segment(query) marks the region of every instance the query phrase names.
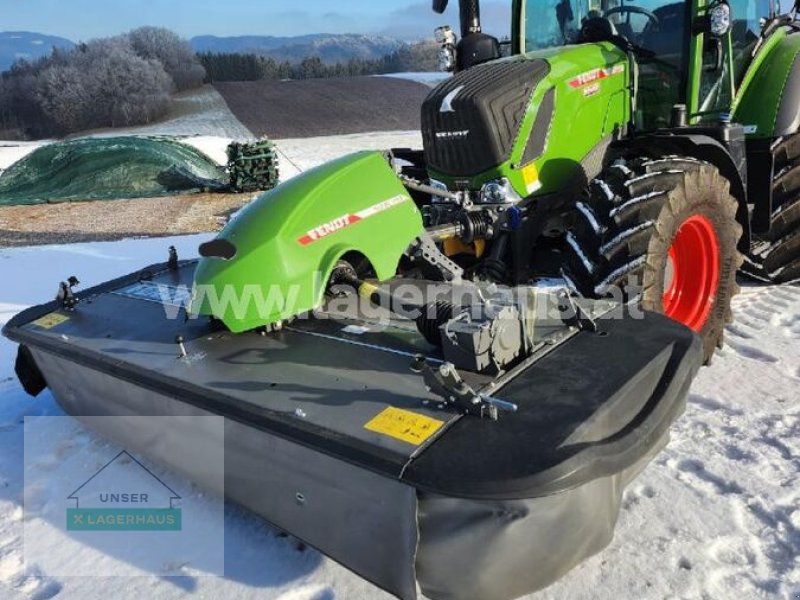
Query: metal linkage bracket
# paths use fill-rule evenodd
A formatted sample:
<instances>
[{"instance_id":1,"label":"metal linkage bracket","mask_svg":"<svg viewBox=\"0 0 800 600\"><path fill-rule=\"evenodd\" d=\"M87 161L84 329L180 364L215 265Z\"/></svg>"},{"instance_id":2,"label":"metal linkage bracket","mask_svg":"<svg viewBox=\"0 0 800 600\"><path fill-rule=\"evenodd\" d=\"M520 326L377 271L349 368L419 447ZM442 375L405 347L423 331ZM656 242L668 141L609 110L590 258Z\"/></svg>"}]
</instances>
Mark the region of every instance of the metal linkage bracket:
<instances>
[{"instance_id":1,"label":"metal linkage bracket","mask_svg":"<svg viewBox=\"0 0 800 600\"><path fill-rule=\"evenodd\" d=\"M409 256L415 259L423 261L429 265L439 270L447 282L454 283L461 283L464 273L463 269L441 252L434 240L427 236L423 235L415 240L408 252Z\"/></svg>"},{"instance_id":2,"label":"metal linkage bracket","mask_svg":"<svg viewBox=\"0 0 800 600\"><path fill-rule=\"evenodd\" d=\"M518 406L512 403L478 393L462 379L455 366L451 363L443 363L436 369L432 368L421 355L414 358L411 367L412 371L422 375L427 390L443 399L446 404L450 405L467 414L497 421L499 417L499 411L510 412L517 412Z\"/></svg>"},{"instance_id":3,"label":"metal linkage bracket","mask_svg":"<svg viewBox=\"0 0 800 600\"><path fill-rule=\"evenodd\" d=\"M170 246L168 250L168 261L167 266L170 271L177 271L179 267L179 259L177 251L175 246Z\"/></svg>"},{"instance_id":4,"label":"metal linkage bracket","mask_svg":"<svg viewBox=\"0 0 800 600\"><path fill-rule=\"evenodd\" d=\"M80 299L75 296L72 288L80 284L79 280L75 276L71 276L66 282L60 282L58 292L55 300L60 304L61 308L65 310L74 311Z\"/></svg>"},{"instance_id":5,"label":"metal linkage bracket","mask_svg":"<svg viewBox=\"0 0 800 600\"><path fill-rule=\"evenodd\" d=\"M575 302L575 301L567 291L560 291L558 297L560 304L560 308L565 324L577 327L582 331L598 332L598 326L597 321Z\"/></svg>"}]
</instances>

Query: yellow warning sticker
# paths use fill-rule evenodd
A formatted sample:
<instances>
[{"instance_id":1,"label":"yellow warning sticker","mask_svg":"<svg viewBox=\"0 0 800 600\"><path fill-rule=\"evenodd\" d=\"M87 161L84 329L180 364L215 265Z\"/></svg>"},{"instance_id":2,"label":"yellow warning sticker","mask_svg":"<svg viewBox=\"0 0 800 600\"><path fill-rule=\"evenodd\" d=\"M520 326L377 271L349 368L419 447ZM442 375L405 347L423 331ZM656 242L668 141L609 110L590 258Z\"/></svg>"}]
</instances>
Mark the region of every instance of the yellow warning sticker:
<instances>
[{"instance_id":1,"label":"yellow warning sticker","mask_svg":"<svg viewBox=\"0 0 800 600\"><path fill-rule=\"evenodd\" d=\"M527 191L529 194L539 190L542 186L541 182L540 182L538 169L535 163L530 163L521 170Z\"/></svg>"},{"instance_id":2,"label":"yellow warning sticker","mask_svg":"<svg viewBox=\"0 0 800 600\"><path fill-rule=\"evenodd\" d=\"M365 425L365 429L395 438L413 445L418 446L426 441L444 426L444 422L416 413L392 407L388 407Z\"/></svg>"},{"instance_id":3,"label":"yellow warning sticker","mask_svg":"<svg viewBox=\"0 0 800 600\"><path fill-rule=\"evenodd\" d=\"M69 320L69 317L58 313L51 313L32 322L32 324L48 330L53 328Z\"/></svg>"}]
</instances>

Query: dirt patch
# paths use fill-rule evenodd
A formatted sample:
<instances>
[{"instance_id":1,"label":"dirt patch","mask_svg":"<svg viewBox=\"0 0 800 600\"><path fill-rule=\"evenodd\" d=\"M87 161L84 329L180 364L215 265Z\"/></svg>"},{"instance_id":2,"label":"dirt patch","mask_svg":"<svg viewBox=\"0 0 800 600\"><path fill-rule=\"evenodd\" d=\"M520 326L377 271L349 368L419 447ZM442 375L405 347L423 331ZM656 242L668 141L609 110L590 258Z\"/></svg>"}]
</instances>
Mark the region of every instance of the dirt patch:
<instances>
[{"instance_id":1,"label":"dirt patch","mask_svg":"<svg viewBox=\"0 0 800 600\"><path fill-rule=\"evenodd\" d=\"M417 82L386 77L356 77L349 78L290 81L227 82L214 84L236 117L255 135L265 135L275 139L312 137L395 130L418 130L420 126L420 111L422 103L430 91L430 87Z\"/></svg>"},{"instance_id":2,"label":"dirt patch","mask_svg":"<svg viewBox=\"0 0 800 600\"><path fill-rule=\"evenodd\" d=\"M158 237L219 231L224 225L229 215L246 204L253 198L253 194L192 194L182 196L99 202L91 202L5 207L0 208L0 247L5 247L102 241L110 241L134 237Z\"/></svg>"}]
</instances>

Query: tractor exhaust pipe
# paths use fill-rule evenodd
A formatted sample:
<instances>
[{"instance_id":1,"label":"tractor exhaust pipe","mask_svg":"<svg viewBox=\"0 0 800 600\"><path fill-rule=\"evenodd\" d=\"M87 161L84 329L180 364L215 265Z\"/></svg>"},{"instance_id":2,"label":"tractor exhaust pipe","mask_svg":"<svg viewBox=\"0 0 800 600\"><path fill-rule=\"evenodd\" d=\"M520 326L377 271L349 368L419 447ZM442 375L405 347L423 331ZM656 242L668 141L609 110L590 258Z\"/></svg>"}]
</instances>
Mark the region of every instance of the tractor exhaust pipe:
<instances>
[{"instance_id":1,"label":"tractor exhaust pipe","mask_svg":"<svg viewBox=\"0 0 800 600\"><path fill-rule=\"evenodd\" d=\"M479 0L460 0L460 14L461 36L463 38L473 33L481 33L480 4ZM433 0L433 10L441 15L446 9L450 0Z\"/></svg>"},{"instance_id":2,"label":"tractor exhaust pipe","mask_svg":"<svg viewBox=\"0 0 800 600\"><path fill-rule=\"evenodd\" d=\"M460 21L462 32L462 38L467 36L472 33L481 33L480 4L479 0L461 0L460 5Z\"/></svg>"}]
</instances>

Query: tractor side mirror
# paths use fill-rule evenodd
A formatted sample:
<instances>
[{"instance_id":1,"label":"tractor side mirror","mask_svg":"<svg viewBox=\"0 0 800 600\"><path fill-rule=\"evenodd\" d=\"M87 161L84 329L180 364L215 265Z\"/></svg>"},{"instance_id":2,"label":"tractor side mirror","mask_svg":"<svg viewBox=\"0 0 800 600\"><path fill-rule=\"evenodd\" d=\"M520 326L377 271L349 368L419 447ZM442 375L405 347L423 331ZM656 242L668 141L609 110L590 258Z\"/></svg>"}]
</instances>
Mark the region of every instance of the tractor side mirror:
<instances>
[{"instance_id":1,"label":"tractor side mirror","mask_svg":"<svg viewBox=\"0 0 800 600\"><path fill-rule=\"evenodd\" d=\"M432 6L434 11L439 14L444 13L448 5L448 0L433 0Z\"/></svg>"},{"instance_id":2,"label":"tractor side mirror","mask_svg":"<svg viewBox=\"0 0 800 600\"><path fill-rule=\"evenodd\" d=\"M696 19L693 26L694 33L699 34L703 33L714 38L722 38L730 32L732 25L732 17L731 8L726 0L719 0L709 5L706 14Z\"/></svg>"},{"instance_id":3,"label":"tractor side mirror","mask_svg":"<svg viewBox=\"0 0 800 600\"><path fill-rule=\"evenodd\" d=\"M726 0L718 0L709 5L706 14L696 19L693 25L693 32L697 35L704 35L703 52L703 70L713 72L721 70L724 62L725 54L722 38L730 32L732 26L731 8Z\"/></svg>"},{"instance_id":4,"label":"tractor side mirror","mask_svg":"<svg viewBox=\"0 0 800 600\"><path fill-rule=\"evenodd\" d=\"M707 37L704 43L703 50L703 71L716 72L722 69L724 60L724 53L722 40L717 37Z\"/></svg>"},{"instance_id":5,"label":"tractor side mirror","mask_svg":"<svg viewBox=\"0 0 800 600\"><path fill-rule=\"evenodd\" d=\"M714 4L710 7L708 12L709 18L709 33L718 38L722 37L728 33L731 29L731 6L726 2L722 1Z\"/></svg>"}]
</instances>

